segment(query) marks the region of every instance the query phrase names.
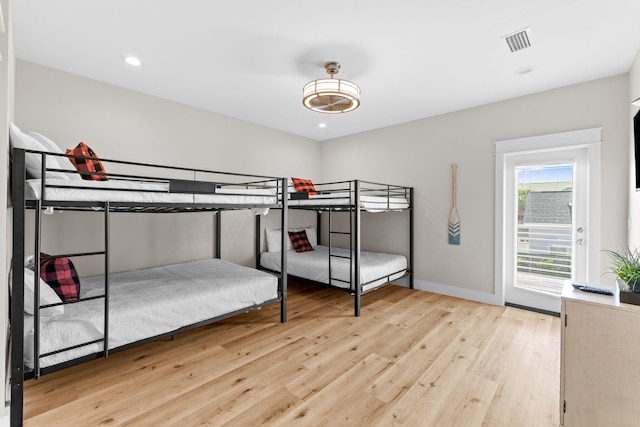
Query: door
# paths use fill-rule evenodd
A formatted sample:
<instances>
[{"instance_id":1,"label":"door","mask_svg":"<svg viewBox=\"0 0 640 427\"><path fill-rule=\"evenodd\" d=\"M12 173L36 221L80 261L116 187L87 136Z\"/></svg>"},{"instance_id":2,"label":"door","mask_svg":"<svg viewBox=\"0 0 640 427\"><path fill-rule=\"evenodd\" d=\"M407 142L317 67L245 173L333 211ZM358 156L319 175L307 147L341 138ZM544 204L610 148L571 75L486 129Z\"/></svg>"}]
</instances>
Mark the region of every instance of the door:
<instances>
[{"instance_id":1,"label":"door","mask_svg":"<svg viewBox=\"0 0 640 427\"><path fill-rule=\"evenodd\" d=\"M505 277L505 302L547 311L560 312L560 293L566 280L588 281L588 261L589 245L587 220L589 209L587 148L568 148L549 151L527 152L510 155L506 162L505 187L505 251L504 255Z\"/></svg>"}]
</instances>

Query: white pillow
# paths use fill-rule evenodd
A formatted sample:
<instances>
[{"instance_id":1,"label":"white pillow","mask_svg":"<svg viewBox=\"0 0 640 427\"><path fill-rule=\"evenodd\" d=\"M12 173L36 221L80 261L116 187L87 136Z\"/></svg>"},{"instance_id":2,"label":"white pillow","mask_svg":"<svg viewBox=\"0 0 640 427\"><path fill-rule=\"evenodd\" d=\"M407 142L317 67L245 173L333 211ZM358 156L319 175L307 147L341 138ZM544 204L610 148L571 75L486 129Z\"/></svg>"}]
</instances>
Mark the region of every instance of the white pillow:
<instances>
[{"instance_id":1,"label":"white pillow","mask_svg":"<svg viewBox=\"0 0 640 427\"><path fill-rule=\"evenodd\" d=\"M267 252L277 252L281 250L281 229L270 229L268 228L264 231L266 232L267 248ZM312 247L317 246L317 236L315 228L308 226L310 227L296 228L290 228L287 230L294 232L305 230L307 235L307 238ZM287 250L292 250L293 246L290 239L287 239Z\"/></svg>"},{"instance_id":2,"label":"white pillow","mask_svg":"<svg viewBox=\"0 0 640 427\"><path fill-rule=\"evenodd\" d=\"M68 170L73 173L56 173L56 175L61 175L69 179L83 180L82 178L73 164L68 157L50 156L47 159L47 164L53 168ZM46 149L46 151L59 154L66 154L55 142L43 135L36 132L30 131L29 135L42 144Z\"/></svg>"},{"instance_id":3,"label":"white pillow","mask_svg":"<svg viewBox=\"0 0 640 427\"><path fill-rule=\"evenodd\" d=\"M14 124L10 122L9 126L10 134L10 147L15 148L43 151L47 151L46 147L32 137L24 133ZM29 175L35 178L41 178L41 170L42 166L41 155L30 153L26 153L25 160L26 168Z\"/></svg>"},{"instance_id":4,"label":"white pillow","mask_svg":"<svg viewBox=\"0 0 640 427\"><path fill-rule=\"evenodd\" d=\"M24 267L24 311L28 314L34 314L34 271ZM40 278L38 277L40 288L40 302L42 305L59 303L63 302L50 286ZM65 313L64 312L64 305L54 307L50 307L42 310L39 313L43 316L51 316Z\"/></svg>"}]
</instances>

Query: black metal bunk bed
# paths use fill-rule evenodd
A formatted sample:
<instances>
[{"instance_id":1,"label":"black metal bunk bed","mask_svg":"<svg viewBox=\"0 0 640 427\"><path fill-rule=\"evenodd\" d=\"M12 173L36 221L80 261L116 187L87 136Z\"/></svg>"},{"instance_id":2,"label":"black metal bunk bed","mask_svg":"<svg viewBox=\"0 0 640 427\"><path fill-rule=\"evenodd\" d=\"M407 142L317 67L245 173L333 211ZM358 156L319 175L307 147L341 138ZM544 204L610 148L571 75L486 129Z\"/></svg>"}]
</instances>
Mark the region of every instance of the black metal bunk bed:
<instances>
[{"instance_id":1,"label":"black metal bunk bed","mask_svg":"<svg viewBox=\"0 0 640 427\"><path fill-rule=\"evenodd\" d=\"M383 184L359 180L314 184L315 192L295 192L289 183L289 209L312 210L317 212L316 218L317 240L321 244L322 213L328 213L328 247L326 251L327 265L319 268L329 269L327 277L319 280L292 273L292 264L295 253L291 253L288 259L289 275L295 278L316 283L352 293L354 297L354 315L360 316L362 294L404 277L408 277L409 287L413 290L414 238L413 187ZM386 272L364 278L361 274L362 267L361 254L373 254L362 251L361 240L362 233L361 228L363 211L375 212L408 211L408 258L405 266L390 270L388 265ZM266 262L265 257L272 255L256 250L256 267L273 272L283 271L277 262ZM336 213L349 213L348 230L334 230L332 215ZM348 263L348 278L338 277L333 264L342 263L343 267L346 259ZM349 242L345 248L334 247L334 240L341 237ZM260 238L260 218L256 216L256 240ZM256 248L261 247L259 239Z\"/></svg>"},{"instance_id":2,"label":"black metal bunk bed","mask_svg":"<svg viewBox=\"0 0 640 427\"><path fill-rule=\"evenodd\" d=\"M221 212L227 210L250 209L259 210L278 209L282 211L280 225L285 230L287 226L287 214L286 179L266 176L230 173L106 159L99 159L113 169L121 169L127 172L105 174L116 188L97 190L106 192L102 195L88 197L82 193L96 183L84 180L64 182L46 177L50 173L70 173L64 170L47 168L47 159L51 156L65 156L61 154L20 149L12 149L11 183L13 206L13 249L10 306L11 426L23 425L23 381L87 361L107 356L112 353L178 333L271 304L280 302L280 321L286 323L287 275L277 273L277 297L238 309L110 349L110 277L120 273L110 273L109 254L110 214L118 212L169 213L182 212L216 212L216 227L215 256L220 259L221 241L220 234ZM25 215L27 209L34 211L34 266L40 266L41 216L46 209L101 212L104 216L104 251L51 255L43 255L43 259L67 257L104 256L104 269L103 294L73 302L41 305L39 281L39 274L34 274L33 368L25 366L25 339ZM60 353L101 342L102 350L49 366L40 367L40 358L50 355L39 353L40 333L40 311L60 305L90 303L102 301L104 325L103 336L97 340L56 350ZM26 156L40 156L42 179L27 189ZM64 192L77 190L82 194L72 200L65 200ZM154 176L131 173L130 169L154 170ZM138 202L136 194L141 192L148 198ZM286 265L287 255L283 251L281 259L282 265ZM133 188L125 188L118 181L128 184L133 181ZM264 275L265 273L246 267L235 266ZM80 156L71 156L78 160L87 159ZM56 190L62 192L48 199ZM144 189L136 189L139 183ZM81 175L87 172L76 172Z\"/></svg>"}]
</instances>

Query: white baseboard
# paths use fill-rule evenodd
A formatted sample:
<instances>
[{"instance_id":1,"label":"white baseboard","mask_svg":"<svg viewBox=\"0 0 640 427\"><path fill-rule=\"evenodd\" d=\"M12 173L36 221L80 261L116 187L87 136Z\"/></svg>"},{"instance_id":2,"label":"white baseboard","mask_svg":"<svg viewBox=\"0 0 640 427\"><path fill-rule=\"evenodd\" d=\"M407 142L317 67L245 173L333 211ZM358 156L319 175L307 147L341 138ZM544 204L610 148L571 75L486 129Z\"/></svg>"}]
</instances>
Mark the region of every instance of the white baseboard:
<instances>
[{"instance_id":1,"label":"white baseboard","mask_svg":"<svg viewBox=\"0 0 640 427\"><path fill-rule=\"evenodd\" d=\"M482 292L453 286L440 284L414 279L414 288L417 289L454 297L494 305L501 306L505 305L499 296Z\"/></svg>"}]
</instances>

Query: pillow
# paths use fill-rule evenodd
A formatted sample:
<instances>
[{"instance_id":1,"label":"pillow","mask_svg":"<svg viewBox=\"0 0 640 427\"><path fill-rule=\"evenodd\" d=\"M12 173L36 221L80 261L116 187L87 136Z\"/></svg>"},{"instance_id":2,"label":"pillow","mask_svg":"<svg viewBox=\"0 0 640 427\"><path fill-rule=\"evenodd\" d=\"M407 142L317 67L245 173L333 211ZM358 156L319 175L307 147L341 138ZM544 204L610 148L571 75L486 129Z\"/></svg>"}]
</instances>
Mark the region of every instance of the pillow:
<instances>
[{"instance_id":1,"label":"pillow","mask_svg":"<svg viewBox=\"0 0 640 427\"><path fill-rule=\"evenodd\" d=\"M281 250L281 229L271 229L267 228L265 231L266 235L267 245L267 252L277 252ZM289 228L288 231L299 231L304 230L307 234L307 238L311 245L313 247L317 246L317 236L316 231L313 227L309 226L310 227L298 228ZM289 238L287 241L287 250L292 250L293 246Z\"/></svg>"},{"instance_id":2,"label":"pillow","mask_svg":"<svg viewBox=\"0 0 640 427\"><path fill-rule=\"evenodd\" d=\"M288 233L293 246L296 252L301 252L312 251L314 250L307 238L307 235L304 229L296 232L290 231Z\"/></svg>"},{"instance_id":3,"label":"pillow","mask_svg":"<svg viewBox=\"0 0 640 427\"><path fill-rule=\"evenodd\" d=\"M41 258L40 265L40 276L55 292L59 296L61 300L67 302L79 300L80 288L80 283L77 272L71 260L65 257L60 258L46 259ZM41 252L41 257L47 257L47 254Z\"/></svg>"},{"instance_id":4,"label":"pillow","mask_svg":"<svg viewBox=\"0 0 640 427\"><path fill-rule=\"evenodd\" d=\"M277 252L281 250L281 229L271 229L267 228L265 231L266 235L267 247L267 252ZM290 240L287 240L287 250L293 249L293 247Z\"/></svg>"},{"instance_id":5,"label":"pillow","mask_svg":"<svg viewBox=\"0 0 640 427\"><path fill-rule=\"evenodd\" d=\"M46 147L32 137L24 133L14 124L9 123L10 143L11 148L16 148L41 151L47 151ZM40 179L42 176L41 172L42 164L41 155L32 153L27 153L25 157L25 162L27 173L31 177Z\"/></svg>"},{"instance_id":6,"label":"pillow","mask_svg":"<svg viewBox=\"0 0 640 427\"><path fill-rule=\"evenodd\" d=\"M82 180L75 167L68 157L52 156L47 158L47 165L53 168L71 171L68 173L58 173L68 179ZM29 135L42 144L46 149L46 151L59 154L65 154L65 152L54 142L45 136L30 130Z\"/></svg>"},{"instance_id":7,"label":"pillow","mask_svg":"<svg viewBox=\"0 0 640 427\"><path fill-rule=\"evenodd\" d=\"M27 268L24 268L24 311L28 314L34 315L34 282L35 272ZM62 301L50 286L40 278L39 279L40 304L43 305L61 303ZM61 306L51 307L41 310L40 314L44 316L51 316L65 313L64 312L64 306L60 305Z\"/></svg>"},{"instance_id":8,"label":"pillow","mask_svg":"<svg viewBox=\"0 0 640 427\"><path fill-rule=\"evenodd\" d=\"M107 180L107 176L100 175L106 173L103 165L94 151L88 146L81 141L74 149L67 149L65 154L70 155L89 157L89 159L77 159L73 157L69 158L79 172L98 172L95 174L82 174L81 177L86 180L99 180L97 181Z\"/></svg>"},{"instance_id":9,"label":"pillow","mask_svg":"<svg viewBox=\"0 0 640 427\"><path fill-rule=\"evenodd\" d=\"M293 178L292 176L292 180L294 185L297 192L305 192L309 194L310 195L317 195L316 189L315 188L311 180L307 180L298 178Z\"/></svg>"}]
</instances>

